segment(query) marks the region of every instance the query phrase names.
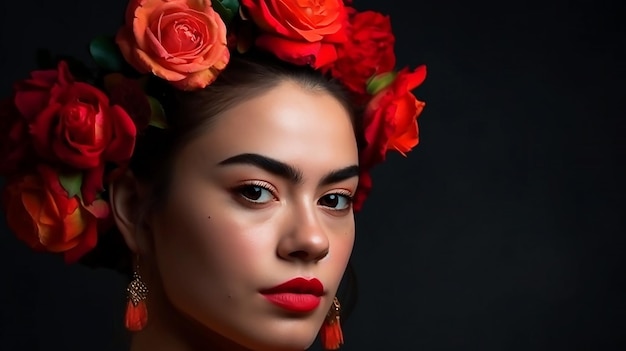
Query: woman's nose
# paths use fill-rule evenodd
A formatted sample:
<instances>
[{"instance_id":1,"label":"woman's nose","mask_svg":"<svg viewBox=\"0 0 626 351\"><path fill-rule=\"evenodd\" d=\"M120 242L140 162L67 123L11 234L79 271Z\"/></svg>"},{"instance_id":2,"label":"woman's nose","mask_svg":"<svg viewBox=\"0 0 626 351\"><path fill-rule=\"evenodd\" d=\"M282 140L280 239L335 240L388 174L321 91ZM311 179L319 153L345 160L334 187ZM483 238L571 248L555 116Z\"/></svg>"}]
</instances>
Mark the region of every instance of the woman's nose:
<instances>
[{"instance_id":1,"label":"woman's nose","mask_svg":"<svg viewBox=\"0 0 626 351\"><path fill-rule=\"evenodd\" d=\"M288 221L290 223L286 227L280 239L278 247L278 255L285 260L300 261L311 261L316 262L324 258L328 254L329 248L329 239L324 227L314 210L303 211L298 215L291 215Z\"/></svg>"}]
</instances>

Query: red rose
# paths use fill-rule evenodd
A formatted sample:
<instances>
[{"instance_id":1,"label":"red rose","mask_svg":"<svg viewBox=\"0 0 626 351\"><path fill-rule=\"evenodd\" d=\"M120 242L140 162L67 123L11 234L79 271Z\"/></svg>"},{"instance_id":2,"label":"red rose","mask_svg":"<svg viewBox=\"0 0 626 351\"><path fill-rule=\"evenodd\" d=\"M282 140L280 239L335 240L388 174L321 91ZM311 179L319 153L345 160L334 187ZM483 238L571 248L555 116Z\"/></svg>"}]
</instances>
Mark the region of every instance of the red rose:
<instances>
[{"instance_id":1,"label":"red rose","mask_svg":"<svg viewBox=\"0 0 626 351\"><path fill-rule=\"evenodd\" d=\"M32 79L16 85L16 105L28 121L34 148L40 157L52 162L58 162L75 169L84 171L83 188L83 198L87 205L91 203L102 189L102 185L105 162L123 164L129 160L134 148L136 128L130 116L119 106L111 106L106 95L95 87L81 82L75 82L65 63L61 61L57 71L34 72ZM55 73L57 79L51 80Z\"/></svg>"},{"instance_id":2,"label":"red rose","mask_svg":"<svg viewBox=\"0 0 626 351\"><path fill-rule=\"evenodd\" d=\"M324 66L337 59L337 45L347 41L345 29L346 11L342 0L297 1L293 0L242 0L241 4L247 11L252 20L261 28L262 33L256 40L257 46L272 53L282 60L301 65L307 64L317 68Z\"/></svg>"},{"instance_id":3,"label":"red rose","mask_svg":"<svg viewBox=\"0 0 626 351\"><path fill-rule=\"evenodd\" d=\"M404 155L419 143L419 133L417 120L425 104L414 96L411 91L421 85L426 76L426 66L420 66L411 73L407 68L399 72L391 84L376 94L368 104L365 109L363 122L366 145L365 149L361 152L361 166L368 168L384 160L386 152L391 149L395 149Z\"/></svg>"},{"instance_id":4,"label":"red rose","mask_svg":"<svg viewBox=\"0 0 626 351\"><path fill-rule=\"evenodd\" d=\"M366 146L360 153L360 163L361 171L358 187L354 199L353 207L355 211L360 210L372 187L372 179L370 173L371 168L385 159L387 150L394 149L403 154L409 151L419 143L419 132L417 120L424 107L425 103L416 99L411 91L421 85L426 76L426 66L420 66L412 72L406 69L398 72L393 82L376 94L366 107L364 115L364 131Z\"/></svg>"},{"instance_id":5,"label":"red rose","mask_svg":"<svg viewBox=\"0 0 626 351\"><path fill-rule=\"evenodd\" d=\"M338 58L330 67L331 75L339 80L352 91L359 94L365 94L367 82L373 75L390 71L395 67L396 60L394 50L395 38L393 34L389 17L373 11L355 12L349 17L348 40L338 48Z\"/></svg>"},{"instance_id":6,"label":"red rose","mask_svg":"<svg viewBox=\"0 0 626 351\"><path fill-rule=\"evenodd\" d=\"M59 176L53 169L41 166L37 172L13 179L7 184L3 196L3 203L6 213L7 223L12 232L22 241L34 250L63 253L67 263L71 263L76 261L95 246L97 242L97 234L98 218L107 218L109 211L108 204L103 200L95 200L91 206L83 207L76 196L70 198L59 182Z\"/></svg>"}]
</instances>

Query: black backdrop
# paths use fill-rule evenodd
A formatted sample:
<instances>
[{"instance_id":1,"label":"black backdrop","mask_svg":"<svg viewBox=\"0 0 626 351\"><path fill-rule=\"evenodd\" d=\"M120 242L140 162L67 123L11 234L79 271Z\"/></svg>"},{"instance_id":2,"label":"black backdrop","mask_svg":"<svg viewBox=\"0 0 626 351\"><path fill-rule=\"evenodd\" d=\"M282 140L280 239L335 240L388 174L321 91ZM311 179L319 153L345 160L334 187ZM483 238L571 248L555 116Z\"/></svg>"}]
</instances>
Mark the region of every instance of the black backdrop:
<instances>
[{"instance_id":1,"label":"black backdrop","mask_svg":"<svg viewBox=\"0 0 626 351\"><path fill-rule=\"evenodd\" d=\"M429 104L420 119L422 143L405 161L394 155L386 165L375 170L375 190L357 220L358 230L354 261L360 280L360 295L357 307L345 327L346 350L494 350L626 350L625 194L626 22L626 3L617 1L442 1L356 0L356 7L390 13L397 34L399 66L427 63L430 77L417 94ZM79 266L66 267L58 258L33 254L14 239L3 224L0 239L0 350L61 350L124 351L126 339L121 323L125 280L109 271L95 271ZM0 3L0 47L1 94L8 95L12 81L22 78L35 66L33 51L41 46L86 58L85 44L96 35L116 32L126 1L32 0Z\"/></svg>"}]
</instances>

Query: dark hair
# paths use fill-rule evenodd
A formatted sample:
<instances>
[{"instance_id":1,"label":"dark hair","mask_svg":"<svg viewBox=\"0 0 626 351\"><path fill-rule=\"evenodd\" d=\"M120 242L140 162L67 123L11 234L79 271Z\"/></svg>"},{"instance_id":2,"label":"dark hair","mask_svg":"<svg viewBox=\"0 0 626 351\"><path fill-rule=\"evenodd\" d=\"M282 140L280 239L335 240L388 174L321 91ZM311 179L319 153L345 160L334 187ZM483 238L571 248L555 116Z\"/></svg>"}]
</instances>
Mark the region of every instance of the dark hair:
<instances>
[{"instance_id":1,"label":"dark hair","mask_svg":"<svg viewBox=\"0 0 626 351\"><path fill-rule=\"evenodd\" d=\"M361 134L356 131L360 128L356 114L356 108L351 104L349 95L338 82L307 66L297 66L279 60L269 55L256 52L243 55L234 55L227 66L212 84L199 91L185 92L174 89L167 83L156 78L148 84L148 93L156 98L162 103L167 119L168 127L164 129L149 127L138 135L136 146L130 164L130 169L137 180L149 188L149 196L138 211L138 221L149 212L156 210L166 197L169 186L172 164L178 151L210 125L215 116L244 101L260 95L286 81L291 81L313 92L329 93L342 103L351 117L356 136ZM132 272L132 256L121 235L116 229L100 235L97 247L82 258L81 263L94 267L111 268L130 276Z\"/></svg>"}]
</instances>

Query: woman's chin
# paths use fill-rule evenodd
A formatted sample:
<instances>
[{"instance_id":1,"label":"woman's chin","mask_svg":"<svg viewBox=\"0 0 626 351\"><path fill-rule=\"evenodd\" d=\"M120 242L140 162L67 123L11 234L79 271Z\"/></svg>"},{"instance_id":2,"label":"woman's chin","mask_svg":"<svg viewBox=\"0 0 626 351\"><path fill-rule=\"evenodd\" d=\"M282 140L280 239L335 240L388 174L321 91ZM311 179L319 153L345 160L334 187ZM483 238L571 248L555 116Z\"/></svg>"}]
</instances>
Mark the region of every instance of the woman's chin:
<instances>
[{"instance_id":1,"label":"woman's chin","mask_svg":"<svg viewBox=\"0 0 626 351\"><path fill-rule=\"evenodd\" d=\"M226 332L224 336L234 341L247 349L255 351L302 351L308 349L314 342L317 335L318 329L311 325L302 326L303 321L295 321L297 322L275 323L269 323L263 326L251 326L248 330L241 329L234 331ZM305 324L311 324L310 322Z\"/></svg>"}]
</instances>

